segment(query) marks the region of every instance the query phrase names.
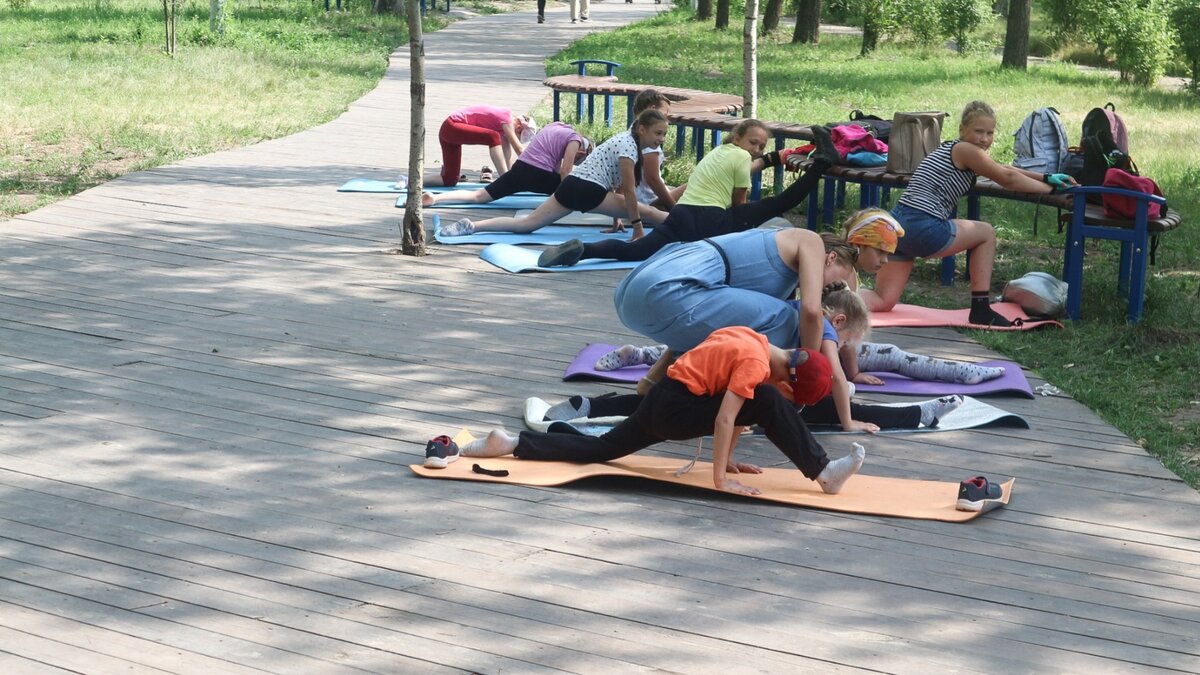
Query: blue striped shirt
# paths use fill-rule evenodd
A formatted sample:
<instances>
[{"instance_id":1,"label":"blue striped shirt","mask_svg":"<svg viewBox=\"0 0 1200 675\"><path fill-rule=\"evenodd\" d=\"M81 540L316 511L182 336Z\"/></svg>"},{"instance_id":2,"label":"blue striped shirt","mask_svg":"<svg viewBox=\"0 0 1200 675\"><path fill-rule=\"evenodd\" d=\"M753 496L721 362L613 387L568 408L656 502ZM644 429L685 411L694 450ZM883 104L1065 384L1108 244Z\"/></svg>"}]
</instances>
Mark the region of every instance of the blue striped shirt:
<instances>
[{"instance_id":1,"label":"blue striped shirt","mask_svg":"<svg viewBox=\"0 0 1200 675\"><path fill-rule=\"evenodd\" d=\"M959 169L953 163L951 156L952 149L960 140L944 142L922 161L913 175L908 186L898 202L936 217L948 219L955 210L959 199L968 192L975 183L977 174L970 170Z\"/></svg>"}]
</instances>

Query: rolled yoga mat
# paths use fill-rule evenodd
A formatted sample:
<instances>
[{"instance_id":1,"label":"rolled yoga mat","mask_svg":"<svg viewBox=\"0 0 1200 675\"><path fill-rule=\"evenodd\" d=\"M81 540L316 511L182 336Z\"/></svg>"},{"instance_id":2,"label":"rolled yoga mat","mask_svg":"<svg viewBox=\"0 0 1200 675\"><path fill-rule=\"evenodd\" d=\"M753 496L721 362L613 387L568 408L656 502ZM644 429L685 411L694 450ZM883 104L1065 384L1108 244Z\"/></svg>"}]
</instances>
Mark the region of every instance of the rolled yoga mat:
<instances>
[{"instance_id":1,"label":"rolled yoga mat","mask_svg":"<svg viewBox=\"0 0 1200 675\"><path fill-rule=\"evenodd\" d=\"M488 246L481 252L480 257L484 260L511 273L533 272L582 272L587 271L632 269L641 263L635 261L625 262L609 260L586 259L573 266L559 267L538 267L537 262L542 250L499 243ZM616 235L627 237L628 233ZM579 227L572 227L574 231ZM541 242L548 244L552 242Z\"/></svg>"},{"instance_id":2,"label":"rolled yoga mat","mask_svg":"<svg viewBox=\"0 0 1200 675\"><path fill-rule=\"evenodd\" d=\"M876 433L884 434L907 433L931 433L989 427L1030 428L1029 422L1021 416L982 402L967 395L960 407L943 416L936 427L921 427L913 429L884 429ZM566 421L548 422L544 420L544 415L551 405L539 397L531 397L525 402L524 417L526 426L536 431L557 431L596 436L604 434L622 421L623 417L581 418ZM815 434L827 434L846 433L838 426L810 425L810 430ZM888 403L879 405L897 407L915 405L915 403Z\"/></svg>"},{"instance_id":3,"label":"rolled yoga mat","mask_svg":"<svg viewBox=\"0 0 1200 675\"><path fill-rule=\"evenodd\" d=\"M891 311L870 313L871 327L876 328L901 327L960 327L987 330L1012 331L1026 330L1044 326L1054 326L1062 329L1062 324L1054 320L1039 320L1030 318L1019 305L1012 303L993 303L991 308L1009 320L1022 319L1024 325L1011 327L989 327L972 324L968 321L969 309L949 310L930 308L898 303Z\"/></svg>"},{"instance_id":4,"label":"rolled yoga mat","mask_svg":"<svg viewBox=\"0 0 1200 675\"><path fill-rule=\"evenodd\" d=\"M959 483L883 477L859 474L851 477L838 495L826 495L815 482L804 477L798 470L787 468L764 468L762 474L737 474L738 482L761 489L762 495L737 497L840 512L953 522L965 522L979 517L982 513L956 510ZM586 478L603 476L638 477L734 495L717 489L713 486L711 463L697 461L692 469L679 477L675 472L687 465L689 460L635 454L615 461L599 464L581 464L520 460L510 456L495 458L462 457L444 469L430 469L419 464L409 465L413 472L422 477L505 483L532 486L558 486ZM1004 505L1009 502L1015 478L1002 485ZM460 447L474 437L464 431L454 438ZM477 473L472 469L476 466L489 471L506 471L507 475L500 476ZM867 467L872 460L868 452Z\"/></svg>"}]
</instances>

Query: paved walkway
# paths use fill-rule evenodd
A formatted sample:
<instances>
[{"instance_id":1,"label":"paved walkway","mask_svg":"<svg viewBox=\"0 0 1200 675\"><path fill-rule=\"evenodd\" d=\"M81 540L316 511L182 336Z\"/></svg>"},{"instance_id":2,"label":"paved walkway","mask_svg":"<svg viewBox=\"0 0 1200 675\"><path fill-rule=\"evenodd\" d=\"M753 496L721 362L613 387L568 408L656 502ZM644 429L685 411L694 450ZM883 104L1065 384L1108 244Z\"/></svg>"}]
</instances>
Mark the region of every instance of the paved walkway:
<instances>
[{"instance_id":1,"label":"paved walkway","mask_svg":"<svg viewBox=\"0 0 1200 675\"><path fill-rule=\"evenodd\" d=\"M83 672L771 672L1029 672L1200 671L1200 498L1133 443L1067 397L993 401L1030 419L1034 429L889 435L868 439L867 473L947 480L981 473L1018 479L1013 505L968 525L887 519L790 508L625 480L543 489L423 480L408 471L432 434L502 425L516 430L524 397L604 392L606 386L562 384L560 372L585 342L637 340L614 319L610 294L619 272L510 276L480 262L474 247L438 247L420 260L396 256L399 215L387 195L338 195L336 185L355 175L391 176L406 162L407 60L399 54L381 85L334 122L295 136L130 175L0 226L0 673ZM544 27L529 12L473 19L428 36L431 120L464 103L485 100L526 110L541 99L541 60L585 29L566 24L559 4ZM943 356L992 356L953 331L881 331L881 338ZM593 30L648 16L656 5L595 4ZM738 448L756 462L778 465L781 457L765 441L749 439ZM686 459L694 446L664 443L655 453ZM831 435L826 445L840 455L851 438Z\"/></svg>"}]
</instances>

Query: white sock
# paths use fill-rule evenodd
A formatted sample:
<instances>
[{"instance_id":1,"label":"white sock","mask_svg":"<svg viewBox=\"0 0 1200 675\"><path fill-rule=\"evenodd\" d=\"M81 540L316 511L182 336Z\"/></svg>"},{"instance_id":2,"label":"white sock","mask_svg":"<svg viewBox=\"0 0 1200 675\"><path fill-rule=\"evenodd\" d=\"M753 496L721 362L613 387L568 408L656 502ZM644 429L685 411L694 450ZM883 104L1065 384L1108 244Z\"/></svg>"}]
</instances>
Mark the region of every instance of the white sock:
<instances>
[{"instance_id":1,"label":"white sock","mask_svg":"<svg viewBox=\"0 0 1200 675\"><path fill-rule=\"evenodd\" d=\"M500 429L494 429L486 437L472 441L461 447L461 455L469 457L497 457L510 454L516 449L518 437L510 436Z\"/></svg>"},{"instance_id":2,"label":"white sock","mask_svg":"<svg viewBox=\"0 0 1200 675\"><path fill-rule=\"evenodd\" d=\"M958 408L963 402L962 396L956 395L951 395L938 398L923 402L919 404L921 411L921 425L925 427L933 427L937 425L940 419L950 412Z\"/></svg>"},{"instance_id":3,"label":"white sock","mask_svg":"<svg viewBox=\"0 0 1200 675\"><path fill-rule=\"evenodd\" d=\"M830 462L816 479L823 491L828 494L836 494L841 491L846 481L860 469L865 459L865 447L855 441L852 453Z\"/></svg>"},{"instance_id":4,"label":"white sock","mask_svg":"<svg viewBox=\"0 0 1200 675\"><path fill-rule=\"evenodd\" d=\"M590 399L577 395L555 405L548 409L544 414L543 421L563 421L587 417L590 412Z\"/></svg>"}]
</instances>

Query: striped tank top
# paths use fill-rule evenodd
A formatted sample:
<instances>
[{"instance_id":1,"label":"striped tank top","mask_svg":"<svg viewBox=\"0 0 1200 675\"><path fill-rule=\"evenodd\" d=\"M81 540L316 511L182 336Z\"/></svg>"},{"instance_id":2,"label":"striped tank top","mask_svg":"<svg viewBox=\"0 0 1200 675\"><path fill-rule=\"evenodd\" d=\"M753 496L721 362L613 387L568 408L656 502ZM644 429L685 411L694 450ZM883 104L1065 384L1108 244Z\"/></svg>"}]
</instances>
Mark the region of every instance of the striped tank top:
<instances>
[{"instance_id":1,"label":"striped tank top","mask_svg":"<svg viewBox=\"0 0 1200 675\"><path fill-rule=\"evenodd\" d=\"M976 180L976 173L970 170L958 169L953 163L951 157L952 148L961 141L956 140L943 143L921 162L913 175L907 188L898 202L936 217L948 219L955 210L959 199L971 189Z\"/></svg>"}]
</instances>

